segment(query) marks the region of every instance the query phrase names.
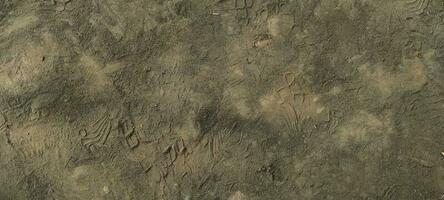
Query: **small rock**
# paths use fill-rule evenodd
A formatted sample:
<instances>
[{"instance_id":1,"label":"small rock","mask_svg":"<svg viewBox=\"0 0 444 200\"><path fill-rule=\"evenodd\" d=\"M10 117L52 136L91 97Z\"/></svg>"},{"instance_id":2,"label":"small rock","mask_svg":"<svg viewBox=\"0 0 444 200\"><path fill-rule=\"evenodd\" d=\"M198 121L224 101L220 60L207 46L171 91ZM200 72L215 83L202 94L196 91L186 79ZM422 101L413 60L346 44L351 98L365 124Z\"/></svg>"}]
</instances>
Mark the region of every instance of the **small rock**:
<instances>
[{"instance_id":1,"label":"small rock","mask_svg":"<svg viewBox=\"0 0 444 200\"><path fill-rule=\"evenodd\" d=\"M110 192L108 186L104 186L103 188L103 192L106 194L108 194Z\"/></svg>"}]
</instances>

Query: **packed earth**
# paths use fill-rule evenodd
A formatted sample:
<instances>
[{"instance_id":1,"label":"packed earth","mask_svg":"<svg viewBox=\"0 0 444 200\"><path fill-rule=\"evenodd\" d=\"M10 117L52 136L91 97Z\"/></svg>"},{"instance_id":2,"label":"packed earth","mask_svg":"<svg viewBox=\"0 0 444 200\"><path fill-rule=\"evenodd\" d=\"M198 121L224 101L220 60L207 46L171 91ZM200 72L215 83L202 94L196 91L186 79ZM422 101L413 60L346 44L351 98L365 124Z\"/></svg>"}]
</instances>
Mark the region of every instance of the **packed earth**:
<instances>
[{"instance_id":1,"label":"packed earth","mask_svg":"<svg viewBox=\"0 0 444 200\"><path fill-rule=\"evenodd\" d=\"M444 200L444 137L444 0L0 0L0 200L351 200Z\"/></svg>"}]
</instances>

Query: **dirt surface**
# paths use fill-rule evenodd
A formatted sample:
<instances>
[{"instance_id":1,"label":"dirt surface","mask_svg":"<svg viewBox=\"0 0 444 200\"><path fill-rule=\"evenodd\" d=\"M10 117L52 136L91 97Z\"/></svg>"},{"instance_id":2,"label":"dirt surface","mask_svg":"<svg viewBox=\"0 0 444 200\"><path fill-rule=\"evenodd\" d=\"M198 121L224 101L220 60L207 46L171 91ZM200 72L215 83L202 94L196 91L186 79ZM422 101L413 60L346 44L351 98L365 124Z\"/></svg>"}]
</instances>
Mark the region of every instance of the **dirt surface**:
<instances>
[{"instance_id":1,"label":"dirt surface","mask_svg":"<svg viewBox=\"0 0 444 200\"><path fill-rule=\"evenodd\" d=\"M0 0L0 200L65 200L77 199L112 200L153 199L178 200L337 200L440 200L444 193L444 109L444 0Z\"/></svg>"}]
</instances>

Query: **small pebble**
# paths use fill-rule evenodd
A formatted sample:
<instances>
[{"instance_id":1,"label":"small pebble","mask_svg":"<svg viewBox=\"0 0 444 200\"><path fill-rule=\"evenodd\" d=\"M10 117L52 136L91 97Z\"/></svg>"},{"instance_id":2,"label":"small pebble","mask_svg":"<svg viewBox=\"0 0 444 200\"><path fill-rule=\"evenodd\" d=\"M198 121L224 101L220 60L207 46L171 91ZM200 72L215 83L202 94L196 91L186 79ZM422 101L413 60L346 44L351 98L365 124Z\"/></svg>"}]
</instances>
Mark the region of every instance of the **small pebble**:
<instances>
[{"instance_id":1,"label":"small pebble","mask_svg":"<svg viewBox=\"0 0 444 200\"><path fill-rule=\"evenodd\" d=\"M109 193L109 189L108 186L104 186L103 189L104 193L107 194Z\"/></svg>"}]
</instances>

